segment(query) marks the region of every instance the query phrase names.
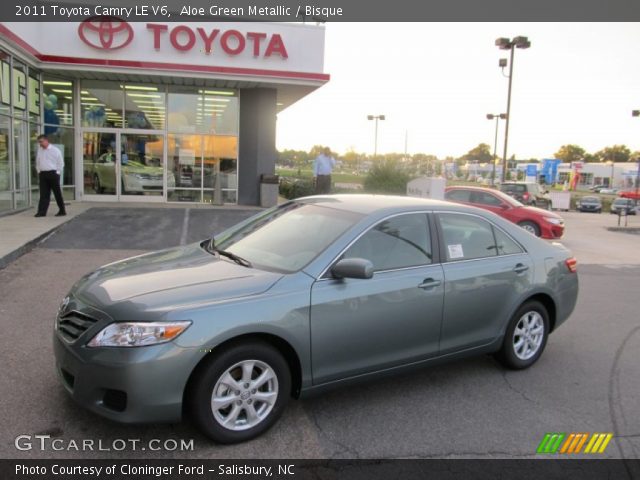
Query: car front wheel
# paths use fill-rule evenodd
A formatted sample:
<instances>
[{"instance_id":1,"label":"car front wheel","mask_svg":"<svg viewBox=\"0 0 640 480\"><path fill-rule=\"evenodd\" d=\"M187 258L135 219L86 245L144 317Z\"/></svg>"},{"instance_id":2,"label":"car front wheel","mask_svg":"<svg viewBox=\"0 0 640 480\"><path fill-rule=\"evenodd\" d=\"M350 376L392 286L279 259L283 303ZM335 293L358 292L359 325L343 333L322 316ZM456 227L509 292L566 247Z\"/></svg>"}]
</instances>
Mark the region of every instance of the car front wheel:
<instances>
[{"instance_id":1,"label":"car front wheel","mask_svg":"<svg viewBox=\"0 0 640 480\"><path fill-rule=\"evenodd\" d=\"M530 301L523 304L514 314L507 328L501 349L496 356L501 363L508 368L515 369L522 369L530 367L539 359L546 345L549 329L549 321L547 309L539 301Z\"/></svg>"},{"instance_id":2,"label":"car front wheel","mask_svg":"<svg viewBox=\"0 0 640 480\"><path fill-rule=\"evenodd\" d=\"M291 391L291 377L287 362L277 350L267 343L255 341L235 345L219 352L208 359L199 367L193 379L188 401L192 418L199 429L207 436L216 442L227 444L245 441L258 436L271 427L282 413L289 399Z\"/></svg>"},{"instance_id":3,"label":"car front wheel","mask_svg":"<svg viewBox=\"0 0 640 480\"><path fill-rule=\"evenodd\" d=\"M518 225L527 231L539 237L541 233L539 226L535 223L530 221L523 221L519 223L518 224Z\"/></svg>"}]
</instances>

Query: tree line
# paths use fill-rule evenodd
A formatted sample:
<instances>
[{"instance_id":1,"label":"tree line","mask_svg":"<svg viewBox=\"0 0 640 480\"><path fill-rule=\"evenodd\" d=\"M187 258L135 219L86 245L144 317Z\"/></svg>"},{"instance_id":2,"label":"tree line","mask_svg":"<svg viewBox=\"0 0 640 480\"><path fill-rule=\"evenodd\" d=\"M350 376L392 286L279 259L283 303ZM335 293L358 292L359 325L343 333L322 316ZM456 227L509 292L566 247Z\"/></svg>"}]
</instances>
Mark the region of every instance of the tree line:
<instances>
[{"instance_id":1,"label":"tree line","mask_svg":"<svg viewBox=\"0 0 640 480\"><path fill-rule=\"evenodd\" d=\"M468 162L490 163L494 157L490 146L485 143L481 143L458 158L450 156L441 159L432 154L418 153L411 154L395 153L378 154L376 158L372 155L355 151L351 149L342 155L332 151L332 156L341 161L346 168L357 169L362 166L364 162L403 163L408 167L414 167L418 170L428 169L435 173L440 173L441 163L455 163L462 166ZM593 163L598 162L633 162L640 159L640 151L633 152L625 145L619 145L607 146L596 152L590 153L580 146L573 144L567 144L560 147L553 157L568 163L578 161ZM278 152L278 164L295 168L304 168L310 166L314 160L324 149L324 145L315 145L309 151L286 149ZM532 158L524 159L520 158L519 161L540 162L542 159ZM512 155L509 159L512 162L516 160L516 155ZM496 161L502 157L496 156Z\"/></svg>"}]
</instances>

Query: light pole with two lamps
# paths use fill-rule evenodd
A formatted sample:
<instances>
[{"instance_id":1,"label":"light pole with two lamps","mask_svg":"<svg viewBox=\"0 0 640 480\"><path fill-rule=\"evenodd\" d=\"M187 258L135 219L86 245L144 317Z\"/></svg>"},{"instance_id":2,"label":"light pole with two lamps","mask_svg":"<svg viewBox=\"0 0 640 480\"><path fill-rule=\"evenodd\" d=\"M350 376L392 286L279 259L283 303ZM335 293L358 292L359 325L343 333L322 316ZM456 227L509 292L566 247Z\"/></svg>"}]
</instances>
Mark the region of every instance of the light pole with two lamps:
<instances>
[{"instance_id":1,"label":"light pole with two lamps","mask_svg":"<svg viewBox=\"0 0 640 480\"><path fill-rule=\"evenodd\" d=\"M518 36L511 39L503 37L496 39L495 44L500 50L510 50L510 58L509 65L507 107L506 115L504 148L503 152L502 167L502 180L506 181L507 154L510 113L514 57L514 52L516 48L521 49L530 49L531 43L526 36ZM507 65L507 59L500 59L499 66L504 69Z\"/></svg>"},{"instance_id":2,"label":"light pole with two lamps","mask_svg":"<svg viewBox=\"0 0 640 480\"><path fill-rule=\"evenodd\" d=\"M490 120L496 119L495 126L494 151L493 152L492 165L493 163L492 170L491 185L494 186L495 184L496 165L497 147L498 132L499 120L508 118L506 113L501 113L499 114L487 114L486 117L489 121Z\"/></svg>"},{"instance_id":3,"label":"light pole with two lamps","mask_svg":"<svg viewBox=\"0 0 640 480\"><path fill-rule=\"evenodd\" d=\"M367 119L371 121L371 120L375 120L375 127L374 148L374 160L377 156L377 152L378 134L378 122L379 120L384 121L385 119L385 115L367 115Z\"/></svg>"}]
</instances>

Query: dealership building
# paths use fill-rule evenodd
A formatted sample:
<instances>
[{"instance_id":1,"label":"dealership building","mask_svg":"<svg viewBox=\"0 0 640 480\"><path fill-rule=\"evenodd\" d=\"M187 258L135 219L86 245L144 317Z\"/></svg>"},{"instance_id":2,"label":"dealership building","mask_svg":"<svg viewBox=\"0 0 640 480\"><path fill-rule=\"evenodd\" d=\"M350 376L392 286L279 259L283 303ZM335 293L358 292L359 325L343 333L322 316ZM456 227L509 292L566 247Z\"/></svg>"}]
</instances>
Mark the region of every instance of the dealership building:
<instances>
[{"instance_id":1,"label":"dealership building","mask_svg":"<svg viewBox=\"0 0 640 480\"><path fill-rule=\"evenodd\" d=\"M80 201L129 201L259 205L262 176L274 173L276 154L276 114L328 82L329 76L324 73L324 26L274 23L190 23L126 22L113 17L99 17L79 23L0 23L0 214L36 205L38 200L38 179L35 164L38 134L44 133L62 151L66 166L61 179L65 199Z\"/></svg>"}]
</instances>

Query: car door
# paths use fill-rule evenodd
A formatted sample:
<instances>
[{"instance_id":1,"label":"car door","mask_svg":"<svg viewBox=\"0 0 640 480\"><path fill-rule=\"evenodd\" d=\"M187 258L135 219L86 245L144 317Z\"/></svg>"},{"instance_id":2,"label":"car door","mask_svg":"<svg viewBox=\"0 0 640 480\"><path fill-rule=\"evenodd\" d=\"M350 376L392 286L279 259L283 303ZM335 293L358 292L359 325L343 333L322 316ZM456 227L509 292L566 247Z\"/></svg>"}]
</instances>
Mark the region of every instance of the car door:
<instances>
[{"instance_id":1,"label":"car door","mask_svg":"<svg viewBox=\"0 0 640 480\"><path fill-rule=\"evenodd\" d=\"M470 195L470 199L471 203L477 206L485 209L502 216L508 208L509 206L498 197L489 192L479 191L473 191Z\"/></svg>"},{"instance_id":2,"label":"car door","mask_svg":"<svg viewBox=\"0 0 640 480\"><path fill-rule=\"evenodd\" d=\"M374 225L356 240L339 258L366 258L374 264L374 276L369 279L333 279L329 272L312 286L310 316L313 381L318 384L417 361L437 354L441 327L444 285L442 268L432 248L432 235L436 232L431 228L427 213L408 213L389 217Z\"/></svg>"},{"instance_id":3,"label":"car door","mask_svg":"<svg viewBox=\"0 0 640 480\"><path fill-rule=\"evenodd\" d=\"M483 218L474 214L446 212L437 214L437 218L441 244L445 283L443 321L440 350L442 354L488 344L499 336L522 293L530 288L534 278L533 263L523 248L504 231Z\"/></svg>"}]
</instances>

